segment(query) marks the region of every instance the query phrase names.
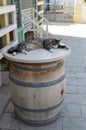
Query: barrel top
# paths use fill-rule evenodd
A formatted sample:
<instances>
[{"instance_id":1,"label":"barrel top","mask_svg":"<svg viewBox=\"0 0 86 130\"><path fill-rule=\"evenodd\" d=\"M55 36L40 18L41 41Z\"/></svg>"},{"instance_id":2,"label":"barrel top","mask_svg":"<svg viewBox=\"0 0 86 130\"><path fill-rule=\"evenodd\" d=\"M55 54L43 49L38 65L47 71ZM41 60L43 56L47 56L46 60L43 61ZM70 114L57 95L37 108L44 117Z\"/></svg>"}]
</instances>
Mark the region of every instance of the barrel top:
<instances>
[{"instance_id":1,"label":"barrel top","mask_svg":"<svg viewBox=\"0 0 86 130\"><path fill-rule=\"evenodd\" d=\"M67 49L63 49L57 48L58 49L53 49L53 52L47 51L49 50L42 49L38 49L30 51L26 54L19 53L14 56L12 54L8 54L7 51L3 52L4 57L11 61L19 62L24 63L44 63L51 62L63 59L65 58L70 54L71 50L69 46L67 46Z\"/></svg>"}]
</instances>

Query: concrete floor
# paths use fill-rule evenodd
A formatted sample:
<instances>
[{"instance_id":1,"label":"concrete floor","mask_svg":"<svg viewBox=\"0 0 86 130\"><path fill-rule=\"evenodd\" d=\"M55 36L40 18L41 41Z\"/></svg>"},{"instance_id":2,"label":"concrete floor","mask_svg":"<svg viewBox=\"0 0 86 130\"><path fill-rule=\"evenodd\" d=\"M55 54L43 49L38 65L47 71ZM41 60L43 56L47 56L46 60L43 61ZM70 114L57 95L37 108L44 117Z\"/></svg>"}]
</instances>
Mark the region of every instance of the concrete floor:
<instances>
[{"instance_id":1,"label":"concrete floor","mask_svg":"<svg viewBox=\"0 0 86 130\"><path fill-rule=\"evenodd\" d=\"M65 59L66 76L67 82L65 99L63 105L61 112L61 116L56 121L51 124L44 126L39 127L31 126L28 125L15 118L14 109L14 107L12 103L10 101L6 108L0 120L0 130L86 130L86 35L86 25L84 24L71 24L70 26L68 25L62 24L62 26L60 22L60 26L59 24L57 24L53 26L49 26L49 31L54 34L55 37L57 37L57 39L62 39L62 42L70 46L71 48L71 53L69 57ZM7 101L6 100L3 95L7 95L5 91L2 96L2 98L0 94L0 107L2 106L1 101L3 102ZM67 29L68 27L68 31L64 29L66 25ZM74 27L77 26L77 29ZM0 90L1 92L1 87ZM73 33L74 31L74 35ZM6 92L6 89L5 90ZM8 92L8 89L7 90Z\"/></svg>"},{"instance_id":2,"label":"concrete floor","mask_svg":"<svg viewBox=\"0 0 86 130\"><path fill-rule=\"evenodd\" d=\"M68 23L67 22L63 23L64 22L60 23L59 22L57 23L53 22L55 23L51 22L53 23L49 22L48 25L48 29L49 33L53 34L54 35L69 36L77 37L81 38L79 37L84 38L86 38L86 24L82 24ZM43 25L43 28L46 29L46 25Z\"/></svg>"}]
</instances>

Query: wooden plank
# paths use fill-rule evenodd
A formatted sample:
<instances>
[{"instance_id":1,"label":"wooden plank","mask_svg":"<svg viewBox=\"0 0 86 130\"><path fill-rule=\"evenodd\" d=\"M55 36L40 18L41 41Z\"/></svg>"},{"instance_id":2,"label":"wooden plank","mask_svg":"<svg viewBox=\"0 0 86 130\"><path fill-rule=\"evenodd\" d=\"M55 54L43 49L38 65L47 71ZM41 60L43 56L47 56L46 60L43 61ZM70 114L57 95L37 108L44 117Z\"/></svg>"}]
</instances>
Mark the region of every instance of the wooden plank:
<instances>
[{"instance_id":1,"label":"wooden plank","mask_svg":"<svg viewBox=\"0 0 86 130\"><path fill-rule=\"evenodd\" d=\"M4 58L3 57L3 52L10 48L10 47L14 46L18 44L18 40L13 40L15 41L12 41L7 45L0 50L0 59Z\"/></svg>"},{"instance_id":2,"label":"wooden plank","mask_svg":"<svg viewBox=\"0 0 86 130\"><path fill-rule=\"evenodd\" d=\"M2 51L1 50L0 53L0 61L3 57Z\"/></svg>"},{"instance_id":3,"label":"wooden plank","mask_svg":"<svg viewBox=\"0 0 86 130\"><path fill-rule=\"evenodd\" d=\"M0 6L5 5L6 5L6 0L0 0Z\"/></svg>"},{"instance_id":4,"label":"wooden plank","mask_svg":"<svg viewBox=\"0 0 86 130\"><path fill-rule=\"evenodd\" d=\"M1 62L0 64L0 87L2 85L2 81L1 74Z\"/></svg>"},{"instance_id":5,"label":"wooden plank","mask_svg":"<svg viewBox=\"0 0 86 130\"><path fill-rule=\"evenodd\" d=\"M15 23L16 24L12 24L7 26L0 29L0 37L4 36L7 32L8 33L17 28L17 24Z\"/></svg>"},{"instance_id":6,"label":"wooden plank","mask_svg":"<svg viewBox=\"0 0 86 130\"><path fill-rule=\"evenodd\" d=\"M8 18L7 14L4 14L0 16L1 20L0 21L1 29L0 30L2 30L2 26L3 27L8 25ZM5 43L7 44L10 40L8 32L7 34L4 32L6 35L5 34L2 38L2 44L4 47ZM1 33L2 33L2 32L1 31Z\"/></svg>"},{"instance_id":7,"label":"wooden plank","mask_svg":"<svg viewBox=\"0 0 86 130\"><path fill-rule=\"evenodd\" d=\"M0 15L3 14L11 12L14 12L15 10L15 5L9 5L7 6L1 6L0 9Z\"/></svg>"},{"instance_id":8,"label":"wooden plank","mask_svg":"<svg viewBox=\"0 0 86 130\"><path fill-rule=\"evenodd\" d=\"M4 51L16 44L18 44L17 35L17 31L16 16L16 10L15 5L12 5L6 6L7 2L6 4L7 0L0 0L0 41L1 43L0 44L2 44L0 47L0 60L4 57L3 54ZM9 13L12 12L12 24L9 25L9 20L8 13ZM10 42L9 32L10 32L13 31L13 40L15 41ZM1 80L2 76L0 71L0 87L2 84L2 78ZM1 68L1 64L0 66ZM8 44L10 45L7 45ZM4 46L6 47L3 47Z\"/></svg>"}]
</instances>

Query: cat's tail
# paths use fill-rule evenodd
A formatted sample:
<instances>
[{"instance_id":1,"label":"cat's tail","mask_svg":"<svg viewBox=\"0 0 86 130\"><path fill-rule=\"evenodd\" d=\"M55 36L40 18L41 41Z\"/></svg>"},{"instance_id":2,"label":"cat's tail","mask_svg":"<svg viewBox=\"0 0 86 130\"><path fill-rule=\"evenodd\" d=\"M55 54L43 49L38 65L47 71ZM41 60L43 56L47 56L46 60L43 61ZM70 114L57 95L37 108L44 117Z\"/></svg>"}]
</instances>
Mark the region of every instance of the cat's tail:
<instances>
[{"instance_id":1,"label":"cat's tail","mask_svg":"<svg viewBox=\"0 0 86 130\"><path fill-rule=\"evenodd\" d=\"M18 50L17 51L17 46L13 46L15 47L11 47L10 50L9 48L7 52L10 54L14 53L12 52L17 52Z\"/></svg>"}]
</instances>

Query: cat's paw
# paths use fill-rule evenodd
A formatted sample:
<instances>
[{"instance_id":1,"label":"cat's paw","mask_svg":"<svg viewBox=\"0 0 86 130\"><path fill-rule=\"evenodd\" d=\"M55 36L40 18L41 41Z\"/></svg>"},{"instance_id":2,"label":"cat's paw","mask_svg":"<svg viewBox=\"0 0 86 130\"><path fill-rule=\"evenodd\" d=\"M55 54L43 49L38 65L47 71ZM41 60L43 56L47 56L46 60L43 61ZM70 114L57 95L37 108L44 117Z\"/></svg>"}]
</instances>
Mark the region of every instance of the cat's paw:
<instances>
[{"instance_id":1,"label":"cat's paw","mask_svg":"<svg viewBox=\"0 0 86 130\"><path fill-rule=\"evenodd\" d=\"M54 49L50 49L49 51L53 53L54 51Z\"/></svg>"},{"instance_id":2,"label":"cat's paw","mask_svg":"<svg viewBox=\"0 0 86 130\"><path fill-rule=\"evenodd\" d=\"M29 53L26 51L23 53L27 55Z\"/></svg>"},{"instance_id":3,"label":"cat's paw","mask_svg":"<svg viewBox=\"0 0 86 130\"><path fill-rule=\"evenodd\" d=\"M58 45L53 46L54 49L57 49L58 47Z\"/></svg>"},{"instance_id":4,"label":"cat's paw","mask_svg":"<svg viewBox=\"0 0 86 130\"><path fill-rule=\"evenodd\" d=\"M25 50L22 51L23 54L27 54L28 52Z\"/></svg>"},{"instance_id":5,"label":"cat's paw","mask_svg":"<svg viewBox=\"0 0 86 130\"><path fill-rule=\"evenodd\" d=\"M65 48L66 50L70 50L69 49L66 45Z\"/></svg>"},{"instance_id":6,"label":"cat's paw","mask_svg":"<svg viewBox=\"0 0 86 130\"><path fill-rule=\"evenodd\" d=\"M16 56L16 52L13 52L12 55L15 56Z\"/></svg>"}]
</instances>

